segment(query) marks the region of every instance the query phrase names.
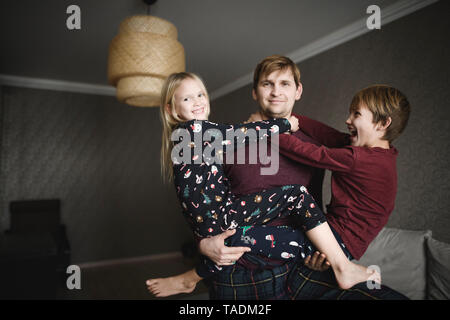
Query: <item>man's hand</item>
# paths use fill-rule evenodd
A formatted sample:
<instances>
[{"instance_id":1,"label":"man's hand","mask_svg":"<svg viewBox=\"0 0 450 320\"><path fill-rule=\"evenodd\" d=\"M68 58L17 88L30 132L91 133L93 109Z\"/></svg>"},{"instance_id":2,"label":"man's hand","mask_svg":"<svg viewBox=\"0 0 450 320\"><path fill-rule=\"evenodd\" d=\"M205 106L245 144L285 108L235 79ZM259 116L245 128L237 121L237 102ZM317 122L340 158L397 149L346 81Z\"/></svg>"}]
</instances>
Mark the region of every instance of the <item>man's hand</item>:
<instances>
[{"instance_id":1,"label":"man's hand","mask_svg":"<svg viewBox=\"0 0 450 320\"><path fill-rule=\"evenodd\" d=\"M313 256L309 256L304 259L304 264L309 268L316 271L321 271L319 272L325 271L330 267L330 263L326 260L326 258L325 254L321 254L317 251L316 251Z\"/></svg>"},{"instance_id":2,"label":"man's hand","mask_svg":"<svg viewBox=\"0 0 450 320\"><path fill-rule=\"evenodd\" d=\"M208 257L217 265L233 265L245 252L249 252L252 250L248 247L228 247L224 245L224 240L229 237L233 235L236 231L235 229L231 230L228 230L223 233L216 236L211 237L202 239L199 243L199 249L200 253Z\"/></svg>"}]
</instances>

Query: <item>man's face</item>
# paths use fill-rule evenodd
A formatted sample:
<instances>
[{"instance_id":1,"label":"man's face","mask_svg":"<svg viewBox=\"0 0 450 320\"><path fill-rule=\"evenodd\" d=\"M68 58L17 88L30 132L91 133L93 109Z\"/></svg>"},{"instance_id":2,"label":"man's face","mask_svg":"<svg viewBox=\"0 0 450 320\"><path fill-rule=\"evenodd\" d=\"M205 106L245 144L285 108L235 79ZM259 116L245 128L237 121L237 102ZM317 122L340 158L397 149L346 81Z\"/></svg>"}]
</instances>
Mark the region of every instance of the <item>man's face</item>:
<instances>
[{"instance_id":1,"label":"man's face","mask_svg":"<svg viewBox=\"0 0 450 320\"><path fill-rule=\"evenodd\" d=\"M287 117L291 115L292 110L296 100L300 99L302 91L302 87L301 83L297 89L292 71L289 69L275 71L267 75L263 75L259 80L256 90L254 88L252 92L253 97L259 104L262 112L265 116L273 118Z\"/></svg>"}]
</instances>

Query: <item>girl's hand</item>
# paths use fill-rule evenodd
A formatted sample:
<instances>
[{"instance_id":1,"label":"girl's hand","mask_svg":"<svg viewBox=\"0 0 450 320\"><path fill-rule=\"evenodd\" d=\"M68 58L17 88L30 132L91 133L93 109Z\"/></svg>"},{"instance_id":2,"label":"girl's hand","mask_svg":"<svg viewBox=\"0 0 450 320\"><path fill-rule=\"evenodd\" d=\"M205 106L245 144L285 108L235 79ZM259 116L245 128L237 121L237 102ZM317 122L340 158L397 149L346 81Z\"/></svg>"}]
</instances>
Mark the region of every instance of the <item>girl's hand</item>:
<instances>
[{"instance_id":1,"label":"girl's hand","mask_svg":"<svg viewBox=\"0 0 450 320\"><path fill-rule=\"evenodd\" d=\"M289 123L290 121L291 128L291 132L295 132L299 130L299 123L298 119L294 116L290 116L288 119Z\"/></svg>"},{"instance_id":2,"label":"girl's hand","mask_svg":"<svg viewBox=\"0 0 450 320\"><path fill-rule=\"evenodd\" d=\"M234 234L237 231L233 229L234 230L228 230L223 233L216 236L211 237L202 239L199 243L199 249L200 253L206 256L212 260L216 265L233 265L245 252L249 252L252 250L247 247L228 247L224 245L224 240Z\"/></svg>"}]
</instances>

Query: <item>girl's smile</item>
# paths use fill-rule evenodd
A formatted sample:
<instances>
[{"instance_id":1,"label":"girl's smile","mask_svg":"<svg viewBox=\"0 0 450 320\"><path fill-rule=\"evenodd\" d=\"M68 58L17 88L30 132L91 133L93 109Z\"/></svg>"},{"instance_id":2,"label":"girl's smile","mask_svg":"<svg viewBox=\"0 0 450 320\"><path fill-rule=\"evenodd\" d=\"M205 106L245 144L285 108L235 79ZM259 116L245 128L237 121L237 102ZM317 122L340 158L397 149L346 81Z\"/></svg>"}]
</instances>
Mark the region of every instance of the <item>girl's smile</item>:
<instances>
[{"instance_id":1,"label":"girl's smile","mask_svg":"<svg viewBox=\"0 0 450 320\"><path fill-rule=\"evenodd\" d=\"M210 109L209 102L204 86L200 84L197 80L188 78L183 80L179 86L174 92L174 96L175 104L174 111L178 116L181 120L187 121L195 119L198 120L207 120L209 115Z\"/></svg>"}]
</instances>

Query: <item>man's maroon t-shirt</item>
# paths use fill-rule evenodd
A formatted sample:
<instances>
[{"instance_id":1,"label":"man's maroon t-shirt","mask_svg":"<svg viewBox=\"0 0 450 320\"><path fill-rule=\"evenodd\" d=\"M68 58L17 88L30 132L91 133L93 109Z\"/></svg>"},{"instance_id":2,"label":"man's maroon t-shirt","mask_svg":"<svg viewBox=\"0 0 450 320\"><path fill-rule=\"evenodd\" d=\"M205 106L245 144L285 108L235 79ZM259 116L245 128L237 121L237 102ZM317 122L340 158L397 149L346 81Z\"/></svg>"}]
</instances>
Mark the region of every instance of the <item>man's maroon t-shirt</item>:
<instances>
[{"instance_id":1,"label":"man's maroon t-shirt","mask_svg":"<svg viewBox=\"0 0 450 320\"><path fill-rule=\"evenodd\" d=\"M245 146L245 154L246 164L236 164L236 155L234 164L224 164L225 169L225 173L230 183L232 193L238 196L259 192L264 189L268 189L292 184L296 184L305 186L322 208L322 188L323 170L311 167L292 160L280 154L279 157L279 167L278 172L274 175L261 175L261 168L271 166L271 164L264 165L259 162L255 164L248 164L248 155L249 147ZM292 134L303 141L319 145L315 140L299 130ZM270 144L267 152L270 157Z\"/></svg>"},{"instance_id":2,"label":"man's maroon t-shirt","mask_svg":"<svg viewBox=\"0 0 450 320\"><path fill-rule=\"evenodd\" d=\"M252 164L248 164L248 155L249 147L245 146L245 154L246 164L236 164L236 154L234 164L224 164L225 169L225 173L230 183L232 193L238 196L258 192L265 189L293 184L304 185L313 196L320 207L323 208L322 203L322 186L324 170L305 165L292 160L280 154L279 157L279 167L278 172L274 175L261 175L261 167L271 167L271 164L264 165L260 163ZM287 217L273 220L267 224L272 226L281 225L286 225L295 226L295 220ZM292 134L303 141L318 145L318 143L300 130ZM249 262L244 258L240 258L238 263L248 269L254 269L259 267ZM276 265L285 263L286 261L276 260L263 257L264 260L270 262L267 269ZM270 144L266 153L270 156Z\"/></svg>"}]
</instances>

